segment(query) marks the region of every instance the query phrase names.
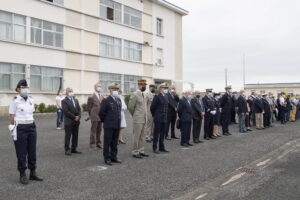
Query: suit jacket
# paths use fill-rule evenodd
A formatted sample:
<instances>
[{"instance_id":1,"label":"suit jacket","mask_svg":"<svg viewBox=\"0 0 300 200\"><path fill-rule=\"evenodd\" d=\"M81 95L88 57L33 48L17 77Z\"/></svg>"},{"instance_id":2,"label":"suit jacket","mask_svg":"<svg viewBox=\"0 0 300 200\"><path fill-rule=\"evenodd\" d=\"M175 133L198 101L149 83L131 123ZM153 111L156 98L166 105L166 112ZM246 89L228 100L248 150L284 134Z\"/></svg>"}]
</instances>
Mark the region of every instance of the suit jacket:
<instances>
[{"instance_id":1,"label":"suit jacket","mask_svg":"<svg viewBox=\"0 0 300 200\"><path fill-rule=\"evenodd\" d=\"M195 97L191 100L192 111L192 115L193 119L198 120L198 119L202 119L202 117L201 113L206 111L205 110L205 109L203 105L203 103L201 107L200 101L203 101L199 98Z\"/></svg>"},{"instance_id":2,"label":"suit jacket","mask_svg":"<svg viewBox=\"0 0 300 200\"><path fill-rule=\"evenodd\" d=\"M222 113L226 113L224 112L228 113L232 111L231 110L233 109L233 98L226 92L220 99L220 106L222 109Z\"/></svg>"},{"instance_id":3,"label":"suit jacket","mask_svg":"<svg viewBox=\"0 0 300 200\"><path fill-rule=\"evenodd\" d=\"M75 104L75 108L73 102L69 97L67 97L62 100L62 108L64 115L64 124L68 126L69 125L75 125L76 123L80 123L79 121L75 121L75 117L77 116L81 116L81 108L78 101L75 97L73 97Z\"/></svg>"},{"instance_id":4,"label":"suit jacket","mask_svg":"<svg viewBox=\"0 0 300 200\"><path fill-rule=\"evenodd\" d=\"M113 97L110 95L102 101L100 108L99 115L100 118L103 123L104 130L105 129L120 129L121 121L121 106L122 104L120 99L116 97Z\"/></svg>"},{"instance_id":5,"label":"suit jacket","mask_svg":"<svg viewBox=\"0 0 300 200\"><path fill-rule=\"evenodd\" d=\"M145 95L139 90L137 90L131 97L128 105L128 109L131 114L133 118L133 123L146 123L147 119L147 109Z\"/></svg>"},{"instance_id":6,"label":"suit jacket","mask_svg":"<svg viewBox=\"0 0 300 200\"><path fill-rule=\"evenodd\" d=\"M261 100L262 99L260 99L256 97L254 100L254 113L262 113L263 111L263 104Z\"/></svg>"},{"instance_id":7,"label":"suit jacket","mask_svg":"<svg viewBox=\"0 0 300 200\"><path fill-rule=\"evenodd\" d=\"M203 100L204 108L205 106L205 111L206 113L210 113L210 111L216 111L216 107L215 104L214 99L209 97L206 95L204 96L202 100Z\"/></svg>"},{"instance_id":8,"label":"suit jacket","mask_svg":"<svg viewBox=\"0 0 300 200\"><path fill-rule=\"evenodd\" d=\"M177 107L178 105L179 99L178 95L172 94L169 92L167 95L169 103L168 104L168 115L176 115L177 111Z\"/></svg>"},{"instance_id":9,"label":"suit jacket","mask_svg":"<svg viewBox=\"0 0 300 200\"><path fill-rule=\"evenodd\" d=\"M88 98L87 107L89 115L91 121L100 121L99 114L100 106L103 99L103 97L101 94L99 99L95 93Z\"/></svg>"},{"instance_id":10,"label":"suit jacket","mask_svg":"<svg viewBox=\"0 0 300 200\"><path fill-rule=\"evenodd\" d=\"M243 114L241 113L246 114L248 111L247 102L245 98L244 97L240 95L238 99L237 100L238 114Z\"/></svg>"},{"instance_id":11,"label":"suit jacket","mask_svg":"<svg viewBox=\"0 0 300 200\"><path fill-rule=\"evenodd\" d=\"M188 99L187 98L183 96L179 101L178 110L178 115L180 119L181 122L188 122L192 121L192 106Z\"/></svg>"},{"instance_id":12,"label":"suit jacket","mask_svg":"<svg viewBox=\"0 0 300 200\"><path fill-rule=\"evenodd\" d=\"M267 99L262 99L263 108L265 113L271 113L270 105Z\"/></svg>"},{"instance_id":13,"label":"suit jacket","mask_svg":"<svg viewBox=\"0 0 300 200\"><path fill-rule=\"evenodd\" d=\"M157 94L159 95L155 95L150 108L152 116L153 116L155 122L158 122L167 123L168 107L168 98L167 98L161 94Z\"/></svg>"},{"instance_id":14,"label":"suit jacket","mask_svg":"<svg viewBox=\"0 0 300 200\"><path fill-rule=\"evenodd\" d=\"M155 95L156 94L154 94L150 92L151 93L147 93L146 95L146 99L147 113L147 119L150 120L152 119L152 116L150 108Z\"/></svg>"}]
</instances>

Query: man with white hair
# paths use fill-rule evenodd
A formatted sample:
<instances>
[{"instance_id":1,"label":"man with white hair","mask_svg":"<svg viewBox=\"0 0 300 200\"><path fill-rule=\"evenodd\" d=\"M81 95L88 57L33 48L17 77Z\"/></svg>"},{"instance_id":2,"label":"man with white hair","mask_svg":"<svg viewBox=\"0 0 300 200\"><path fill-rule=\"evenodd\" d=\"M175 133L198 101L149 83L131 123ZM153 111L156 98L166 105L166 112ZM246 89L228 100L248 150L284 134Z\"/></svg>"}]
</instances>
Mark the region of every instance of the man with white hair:
<instances>
[{"instance_id":1,"label":"man with white hair","mask_svg":"<svg viewBox=\"0 0 300 200\"><path fill-rule=\"evenodd\" d=\"M181 128L180 126L181 136L181 146L188 147L193 145L189 143L191 131L192 121L192 108L189 96L191 95L191 91L189 90L185 90L184 89L182 98L179 100L178 111L178 115L180 120Z\"/></svg>"}]
</instances>

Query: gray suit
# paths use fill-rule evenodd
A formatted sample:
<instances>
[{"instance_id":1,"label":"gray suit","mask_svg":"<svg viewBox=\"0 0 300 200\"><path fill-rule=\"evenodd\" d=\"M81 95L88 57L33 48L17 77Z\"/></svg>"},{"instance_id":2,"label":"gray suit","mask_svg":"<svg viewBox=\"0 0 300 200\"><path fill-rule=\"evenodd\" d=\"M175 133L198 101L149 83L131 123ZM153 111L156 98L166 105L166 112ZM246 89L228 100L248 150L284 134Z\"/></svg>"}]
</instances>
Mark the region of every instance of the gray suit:
<instances>
[{"instance_id":1,"label":"gray suit","mask_svg":"<svg viewBox=\"0 0 300 200\"><path fill-rule=\"evenodd\" d=\"M147 113L146 100L144 94L139 90L137 90L131 97L129 102L128 109L131 114L133 118L133 135L134 141L132 153L133 155L137 155L144 152L145 131L147 119Z\"/></svg>"}]
</instances>

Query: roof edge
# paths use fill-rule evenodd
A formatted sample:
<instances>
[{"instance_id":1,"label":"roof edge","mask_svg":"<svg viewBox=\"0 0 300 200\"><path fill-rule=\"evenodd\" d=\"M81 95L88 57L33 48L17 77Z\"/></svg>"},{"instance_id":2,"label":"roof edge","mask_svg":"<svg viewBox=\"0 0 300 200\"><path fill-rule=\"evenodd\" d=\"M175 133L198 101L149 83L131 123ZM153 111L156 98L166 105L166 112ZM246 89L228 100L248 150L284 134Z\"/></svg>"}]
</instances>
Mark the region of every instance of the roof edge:
<instances>
[{"instance_id":1,"label":"roof edge","mask_svg":"<svg viewBox=\"0 0 300 200\"><path fill-rule=\"evenodd\" d=\"M166 0L157 0L154 2L156 2L161 5L170 9L182 15L183 16L185 16L189 14L189 11L186 10Z\"/></svg>"}]
</instances>

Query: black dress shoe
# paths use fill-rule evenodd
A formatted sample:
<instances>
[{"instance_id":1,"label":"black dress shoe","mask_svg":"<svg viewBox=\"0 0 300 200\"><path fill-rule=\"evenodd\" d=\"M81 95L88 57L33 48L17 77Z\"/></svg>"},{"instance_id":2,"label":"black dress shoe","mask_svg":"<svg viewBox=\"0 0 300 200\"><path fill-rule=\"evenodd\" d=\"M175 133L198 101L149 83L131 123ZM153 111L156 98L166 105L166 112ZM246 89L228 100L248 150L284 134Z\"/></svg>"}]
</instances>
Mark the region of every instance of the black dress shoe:
<instances>
[{"instance_id":1,"label":"black dress shoe","mask_svg":"<svg viewBox=\"0 0 300 200\"><path fill-rule=\"evenodd\" d=\"M163 150L159 150L159 151L164 153L168 153L169 151L165 149L161 149Z\"/></svg>"},{"instance_id":2,"label":"black dress shoe","mask_svg":"<svg viewBox=\"0 0 300 200\"><path fill-rule=\"evenodd\" d=\"M247 129L247 131L252 131L252 129Z\"/></svg>"},{"instance_id":3,"label":"black dress shoe","mask_svg":"<svg viewBox=\"0 0 300 200\"><path fill-rule=\"evenodd\" d=\"M216 137L212 136L208 137L211 139L216 139Z\"/></svg>"},{"instance_id":4,"label":"black dress shoe","mask_svg":"<svg viewBox=\"0 0 300 200\"><path fill-rule=\"evenodd\" d=\"M112 162L110 160L106 160L105 163L107 165L112 166Z\"/></svg>"},{"instance_id":5,"label":"black dress shoe","mask_svg":"<svg viewBox=\"0 0 300 200\"><path fill-rule=\"evenodd\" d=\"M30 180L39 181L43 181L43 178L42 178L38 176L37 175L35 170L31 170L30 175Z\"/></svg>"},{"instance_id":6,"label":"black dress shoe","mask_svg":"<svg viewBox=\"0 0 300 200\"><path fill-rule=\"evenodd\" d=\"M158 154L159 154L159 151L157 150L153 150L153 153Z\"/></svg>"},{"instance_id":7,"label":"black dress shoe","mask_svg":"<svg viewBox=\"0 0 300 200\"><path fill-rule=\"evenodd\" d=\"M27 185L29 182L25 172L21 172L20 175L20 183L24 185Z\"/></svg>"},{"instance_id":8,"label":"black dress shoe","mask_svg":"<svg viewBox=\"0 0 300 200\"><path fill-rule=\"evenodd\" d=\"M121 160L117 159L112 159L111 162L113 163L117 163L121 164L123 162Z\"/></svg>"},{"instance_id":9,"label":"black dress shoe","mask_svg":"<svg viewBox=\"0 0 300 200\"><path fill-rule=\"evenodd\" d=\"M100 149L102 149L102 145L101 144L97 144L96 147Z\"/></svg>"},{"instance_id":10,"label":"black dress shoe","mask_svg":"<svg viewBox=\"0 0 300 200\"><path fill-rule=\"evenodd\" d=\"M167 137L164 138L167 140L171 140L171 138Z\"/></svg>"},{"instance_id":11,"label":"black dress shoe","mask_svg":"<svg viewBox=\"0 0 300 200\"><path fill-rule=\"evenodd\" d=\"M229 132L227 132L228 135L233 135Z\"/></svg>"},{"instance_id":12,"label":"black dress shoe","mask_svg":"<svg viewBox=\"0 0 300 200\"><path fill-rule=\"evenodd\" d=\"M149 155L145 153L140 153L141 156L145 157L149 157Z\"/></svg>"},{"instance_id":13,"label":"black dress shoe","mask_svg":"<svg viewBox=\"0 0 300 200\"><path fill-rule=\"evenodd\" d=\"M204 138L204 140L210 140L210 138L206 137L208 138Z\"/></svg>"},{"instance_id":14,"label":"black dress shoe","mask_svg":"<svg viewBox=\"0 0 300 200\"><path fill-rule=\"evenodd\" d=\"M196 144L200 143L196 140L197 141L192 141Z\"/></svg>"},{"instance_id":15,"label":"black dress shoe","mask_svg":"<svg viewBox=\"0 0 300 200\"><path fill-rule=\"evenodd\" d=\"M182 144L181 146L185 147L189 147L189 145L187 144Z\"/></svg>"},{"instance_id":16,"label":"black dress shoe","mask_svg":"<svg viewBox=\"0 0 300 200\"><path fill-rule=\"evenodd\" d=\"M81 154L82 152L76 150L72 150L71 153L77 154Z\"/></svg>"},{"instance_id":17,"label":"black dress shoe","mask_svg":"<svg viewBox=\"0 0 300 200\"><path fill-rule=\"evenodd\" d=\"M71 152L72 151L68 150L66 152L65 150L65 155L70 156L71 156Z\"/></svg>"},{"instance_id":18,"label":"black dress shoe","mask_svg":"<svg viewBox=\"0 0 300 200\"><path fill-rule=\"evenodd\" d=\"M193 144L187 143L188 146L193 146Z\"/></svg>"},{"instance_id":19,"label":"black dress shoe","mask_svg":"<svg viewBox=\"0 0 300 200\"><path fill-rule=\"evenodd\" d=\"M203 141L199 140L198 143L205 143Z\"/></svg>"},{"instance_id":20,"label":"black dress shoe","mask_svg":"<svg viewBox=\"0 0 300 200\"><path fill-rule=\"evenodd\" d=\"M171 137L173 139L181 139L179 138L175 136Z\"/></svg>"},{"instance_id":21,"label":"black dress shoe","mask_svg":"<svg viewBox=\"0 0 300 200\"><path fill-rule=\"evenodd\" d=\"M144 158L139 154L135 154L137 155L131 155L135 158L139 158L138 159Z\"/></svg>"}]
</instances>

